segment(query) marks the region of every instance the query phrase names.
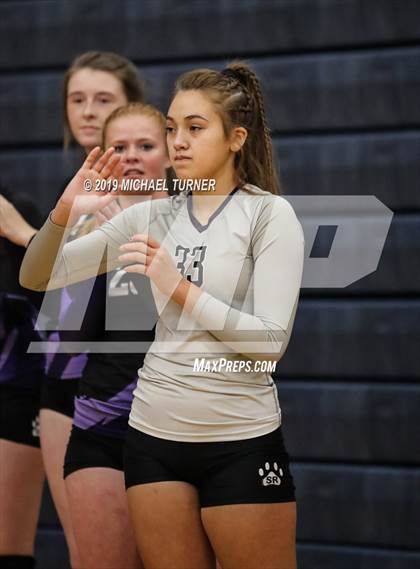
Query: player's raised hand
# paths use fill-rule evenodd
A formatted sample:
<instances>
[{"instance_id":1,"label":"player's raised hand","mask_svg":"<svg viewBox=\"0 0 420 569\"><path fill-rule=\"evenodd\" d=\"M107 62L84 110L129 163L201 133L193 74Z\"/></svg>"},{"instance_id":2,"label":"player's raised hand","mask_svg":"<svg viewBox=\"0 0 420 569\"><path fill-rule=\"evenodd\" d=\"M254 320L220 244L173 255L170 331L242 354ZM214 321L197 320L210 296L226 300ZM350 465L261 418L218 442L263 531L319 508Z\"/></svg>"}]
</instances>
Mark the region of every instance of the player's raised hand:
<instances>
[{"instance_id":1,"label":"player's raised hand","mask_svg":"<svg viewBox=\"0 0 420 569\"><path fill-rule=\"evenodd\" d=\"M123 173L123 168L120 163L120 155L116 154L112 146L100 157L101 147L95 147L88 155L81 167L66 187L53 212L52 220L60 225L66 225L71 214L72 223L83 213L93 213L107 206L116 198L118 185Z\"/></svg>"}]
</instances>

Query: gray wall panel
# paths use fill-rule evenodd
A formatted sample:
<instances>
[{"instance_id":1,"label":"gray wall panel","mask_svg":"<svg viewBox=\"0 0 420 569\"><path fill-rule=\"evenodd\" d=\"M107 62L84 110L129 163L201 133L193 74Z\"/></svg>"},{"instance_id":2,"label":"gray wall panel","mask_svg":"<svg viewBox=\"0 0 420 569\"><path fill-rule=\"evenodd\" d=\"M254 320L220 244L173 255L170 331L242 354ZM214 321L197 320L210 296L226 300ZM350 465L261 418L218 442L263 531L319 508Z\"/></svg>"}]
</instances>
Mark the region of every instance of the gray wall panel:
<instances>
[{"instance_id":1,"label":"gray wall panel","mask_svg":"<svg viewBox=\"0 0 420 569\"><path fill-rule=\"evenodd\" d=\"M396 380L420 380L420 371L418 351L420 332L420 301L416 300L319 300L302 298L299 304L290 342L286 353L277 366L277 373L282 377L315 377L323 379L356 377L379 381Z\"/></svg>"},{"instance_id":2,"label":"gray wall panel","mask_svg":"<svg viewBox=\"0 0 420 569\"><path fill-rule=\"evenodd\" d=\"M420 294L420 215L401 214L394 215L386 237L383 248L378 248L375 260L377 264L373 271L344 288L312 288L306 287L301 290L305 296L317 295L334 296L370 294L368 295L393 294ZM324 270L321 265L326 257L332 256L337 236L332 240L328 233L322 231L320 225L314 242L312 235L306 236L308 255L313 255L313 251L320 250L322 255L319 261L320 270ZM359 216L345 217L347 223L351 220L352 230L343 240L353 253L353 263L357 263L364 241L355 242L353 230L359 222L361 229L367 222ZM372 229L371 237L368 233L371 243L366 242L366 246L375 244L375 234ZM305 236L310 232L305 227L305 216L301 215L300 220L304 228ZM334 216L326 218L326 224L334 223ZM338 213L337 215L337 224L343 219ZM313 263L317 259L310 259ZM310 270L316 271L316 267Z\"/></svg>"},{"instance_id":3,"label":"gray wall panel","mask_svg":"<svg viewBox=\"0 0 420 569\"><path fill-rule=\"evenodd\" d=\"M297 490L298 514L298 539L313 542L335 542L345 544L361 544L400 548L419 548L418 529L420 525L420 469L410 468L399 468L344 466L295 463L292 467Z\"/></svg>"},{"instance_id":4,"label":"gray wall panel","mask_svg":"<svg viewBox=\"0 0 420 569\"><path fill-rule=\"evenodd\" d=\"M41 527L37 533L35 545L35 550L34 554L37 562L36 565L37 569L70 569L70 566L68 558L67 547L64 535L61 529Z\"/></svg>"},{"instance_id":5,"label":"gray wall panel","mask_svg":"<svg viewBox=\"0 0 420 569\"><path fill-rule=\"evenodd\" d=\"M47 483L45 483L43 491L43 495L42 502L39 519L39 523L43 526L48 527L53 527L59 525L59 521L51 495L49 488Z\"/></svg>"},{"instance_id":6,"label":"gray wall panel","mask_svg":"<svg viewBox=\"0 0 420 569\"><path fill-rule=\"evenodd\" d=\"M277 153L284 193L292 195L374 195L393 210L413 208L420 210L420 192L416 190L420 174L420 131L413 132L394 132L380 133L294 136L280 135L273 138Z\"/></svg>"},{"instance_id":7,"label":"gray wall panel","mask_svg":"<svg viewBox=\"0 0 420 569\"><path fill-rule=\"evenodd\" d=\"M323 54L277 58L262 58L254 61L254 67L261 78L267 99L268 114L273 132L288 132L332 129L409 126L420 126L420 79L415 72L420 66L420 48L408 48L367 52L359 54ZM36 142L57 142L61 139L60 118L60 92L61 73L41 73L34 75L9 75L0 77L0 113L5 117L0 126L0 144L10 144ZM162 65L143 68L148 88L148 98L166 112L169 98L177 74L198 66L221 67L213 61L201 61L197 64L181 65Z\"/></svg>"},{"instance_id":8,"label":"gray wall panel","mask_svg":"<svg viewBox=\"0 0 420 569\"><path fill-rule=\"evenodd\" d=\"M269 106L268 113L272 128L279 131L293 131L297 130L363 128L367 126L386 127L420 124L420 110L417 102L420 90L420 79L415 71L420 66L420 48L369 51L358 53L321 54L262 60L258 60L255 66L262 79Z\"/></svg>"},{"instance_id":9,"label":"gray wall panel","mask_svg":"<svg viewBox=\"0 0 420 569\"><path fill-rule=\"evenodd\" d=\"M420 565L420 554L415 552L410 552L402 550L393 550L379 549L364 547L342 547L324 545L298 544L298 565L299 569L411 569L417 569Z\"/></svg>"},{"instance_id":10,"label":"gray wall panel","mask_svg":"<svg viewBox=\"0 0 420 569\"><path fill-rule=\"evenodd\" d=\"M261 53L331 47L389 43L419 39L419 29L416 23L420 17L419 4L414 0L405 0L403 11L396 0L370 0L368 5L361 0L322 0L285 2L281 0L246 0L183 2L168 0L144 0L140 3L130 0L100 2L96 0L85 0L81 2L9 2L0 7L0 67L5 68L66 65L75 54L90 49L114 49L138 61L180 58L194 58L199 54L203 56L240 56L244 53Z\"/></svg>"},{"instance_id":11,"label":"gray wall panel","mask_svg":"<svg viewBox=\"0 0 420 569\"><path fill-rule=\"evenodd\" d=\"M73 152L64 154L62 150L25 150L0 153L0 167L2 183L14 191L27 193L35 198L45 216L55 204L65 181L76 172L77 168L81 163L82 154Z\"/></svg>"},{"instance_id":12,"label":"gray wall panel","mask_svg":"<svg viewBox=\"0 0 420 569\"><path fill-rule=\"evenodd\" d=\"M61 141L62 135L61 124L61 73L43 73L38 75L17 75L0 77L0 113L3 119L0 123L0 145L10 144L48 143Z\"/></svg>"},{"instance_id":13,"label":"gray wall panel","mask_svg":"<svg viewBox=\"0 0 420 569\"><path fill-rule=\"evenodd\" d=\"M313 382L282 379L277 384L282 412L282 420L288 451L295 460L328 460L348 462L387 463L397 463L420 465L420 423L419 419L420 399L420 385L410 385L398 383L387 385L366 383Z\"/></svg>"}]
</instances>

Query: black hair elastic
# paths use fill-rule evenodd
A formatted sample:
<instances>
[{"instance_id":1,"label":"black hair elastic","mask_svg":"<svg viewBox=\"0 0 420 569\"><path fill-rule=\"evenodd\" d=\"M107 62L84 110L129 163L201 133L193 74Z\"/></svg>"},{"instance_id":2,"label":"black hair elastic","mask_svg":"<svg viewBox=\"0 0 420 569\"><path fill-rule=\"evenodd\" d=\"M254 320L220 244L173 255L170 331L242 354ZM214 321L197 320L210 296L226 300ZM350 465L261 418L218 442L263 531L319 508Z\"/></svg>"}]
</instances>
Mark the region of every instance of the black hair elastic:
<instances>
[{"instance_id":1,"label":"black hair elastic","mask_svg":"<svg viewBox=\"0 0 420 569\"><path fill-rule=\"evenodd\" d=\"M241 79L238 73L234 70L230 68L226 68L221 71L221 73L222 75L232 78L240 82L241 82Z\"/></svg>"}]
</instances>

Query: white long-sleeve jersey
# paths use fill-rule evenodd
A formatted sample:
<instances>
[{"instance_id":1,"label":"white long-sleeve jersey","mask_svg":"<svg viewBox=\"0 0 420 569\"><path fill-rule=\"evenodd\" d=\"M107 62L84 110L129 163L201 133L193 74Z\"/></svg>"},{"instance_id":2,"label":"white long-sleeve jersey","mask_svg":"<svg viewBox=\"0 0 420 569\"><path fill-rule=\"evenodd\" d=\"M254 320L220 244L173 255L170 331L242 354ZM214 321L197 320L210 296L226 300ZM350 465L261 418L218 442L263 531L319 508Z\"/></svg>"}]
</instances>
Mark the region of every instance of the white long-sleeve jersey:
<instances>
[{"instance_id":1,"label":"white long-sleeve jersey","mask_svg":"<svg viewBox=\"0 0 420 569\"><path fill-rule=\"evenodd\" d=\"M261 436L274 430L281 423L281 413L275 385L269 372L260 370L262 361L278 361L286 350L295 317L303 271L304 239L302 228L291 205L284 197L275 196L252 185L247 185L229 194L203 227L192 215L192 196L146 201L128 208L91 233L63 246L65 230L48 219L29 246L21 270L21 285L36 290L66 285L115 268L118 264L119 247L137 233L148 233L169 251L180 273L203 290L191 313L163 294L152 284L153 294L159 315L155 339L141 367L129 422L131 426L153 436L177 441L202 442L237 440ZM202 364L194 370L198 358Z\"/></svg>"}]
</instances>

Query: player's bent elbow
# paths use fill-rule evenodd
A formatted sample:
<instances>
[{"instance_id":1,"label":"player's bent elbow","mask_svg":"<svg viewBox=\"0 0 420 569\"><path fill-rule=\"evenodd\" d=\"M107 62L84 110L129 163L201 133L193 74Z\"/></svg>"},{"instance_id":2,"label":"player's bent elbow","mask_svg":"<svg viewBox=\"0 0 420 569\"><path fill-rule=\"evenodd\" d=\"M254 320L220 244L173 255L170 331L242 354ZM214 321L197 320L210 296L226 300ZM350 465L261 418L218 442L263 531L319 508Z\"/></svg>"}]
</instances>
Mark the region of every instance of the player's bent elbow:
<instances>
[{"instance_id":1,"label":"player's bent elbow","mask_svg":"<svg viewBox=\"0 0 420 569\"><path fill-rule=\"evenodd\" d=\"M289 339L286 333L282 330L280 331L270 332L264 343L265 345L251 353L244 353L245 356L255 362L268 362L277 363L281 358L286 350Z\"/></svg>"},{"instance_id":2,"label":"player's bent elbow","mask_svg":"<svg viewBox=\"0 0 420 569\"><path fill-rule=\"evenodd\" d=\"M246 359L250 360L255 363L260 363L260 364L264 362L276 364L279 360L279 358L278 354L254 353L244 353L242 354Z\"/></svg>"},{"instance_id":3,"label":"player's bent elbow","mask_svg":"<svg viewBox=\"0 0 420 569\"><path fill-rule=\"evenodd\" d=\"M48 285L47 281L40 282L34 281L32 271L28 270L22 263L19 274L19 283L22 287L32 291L41 292L46 291Z\"/></svg>"}]
</instances>

